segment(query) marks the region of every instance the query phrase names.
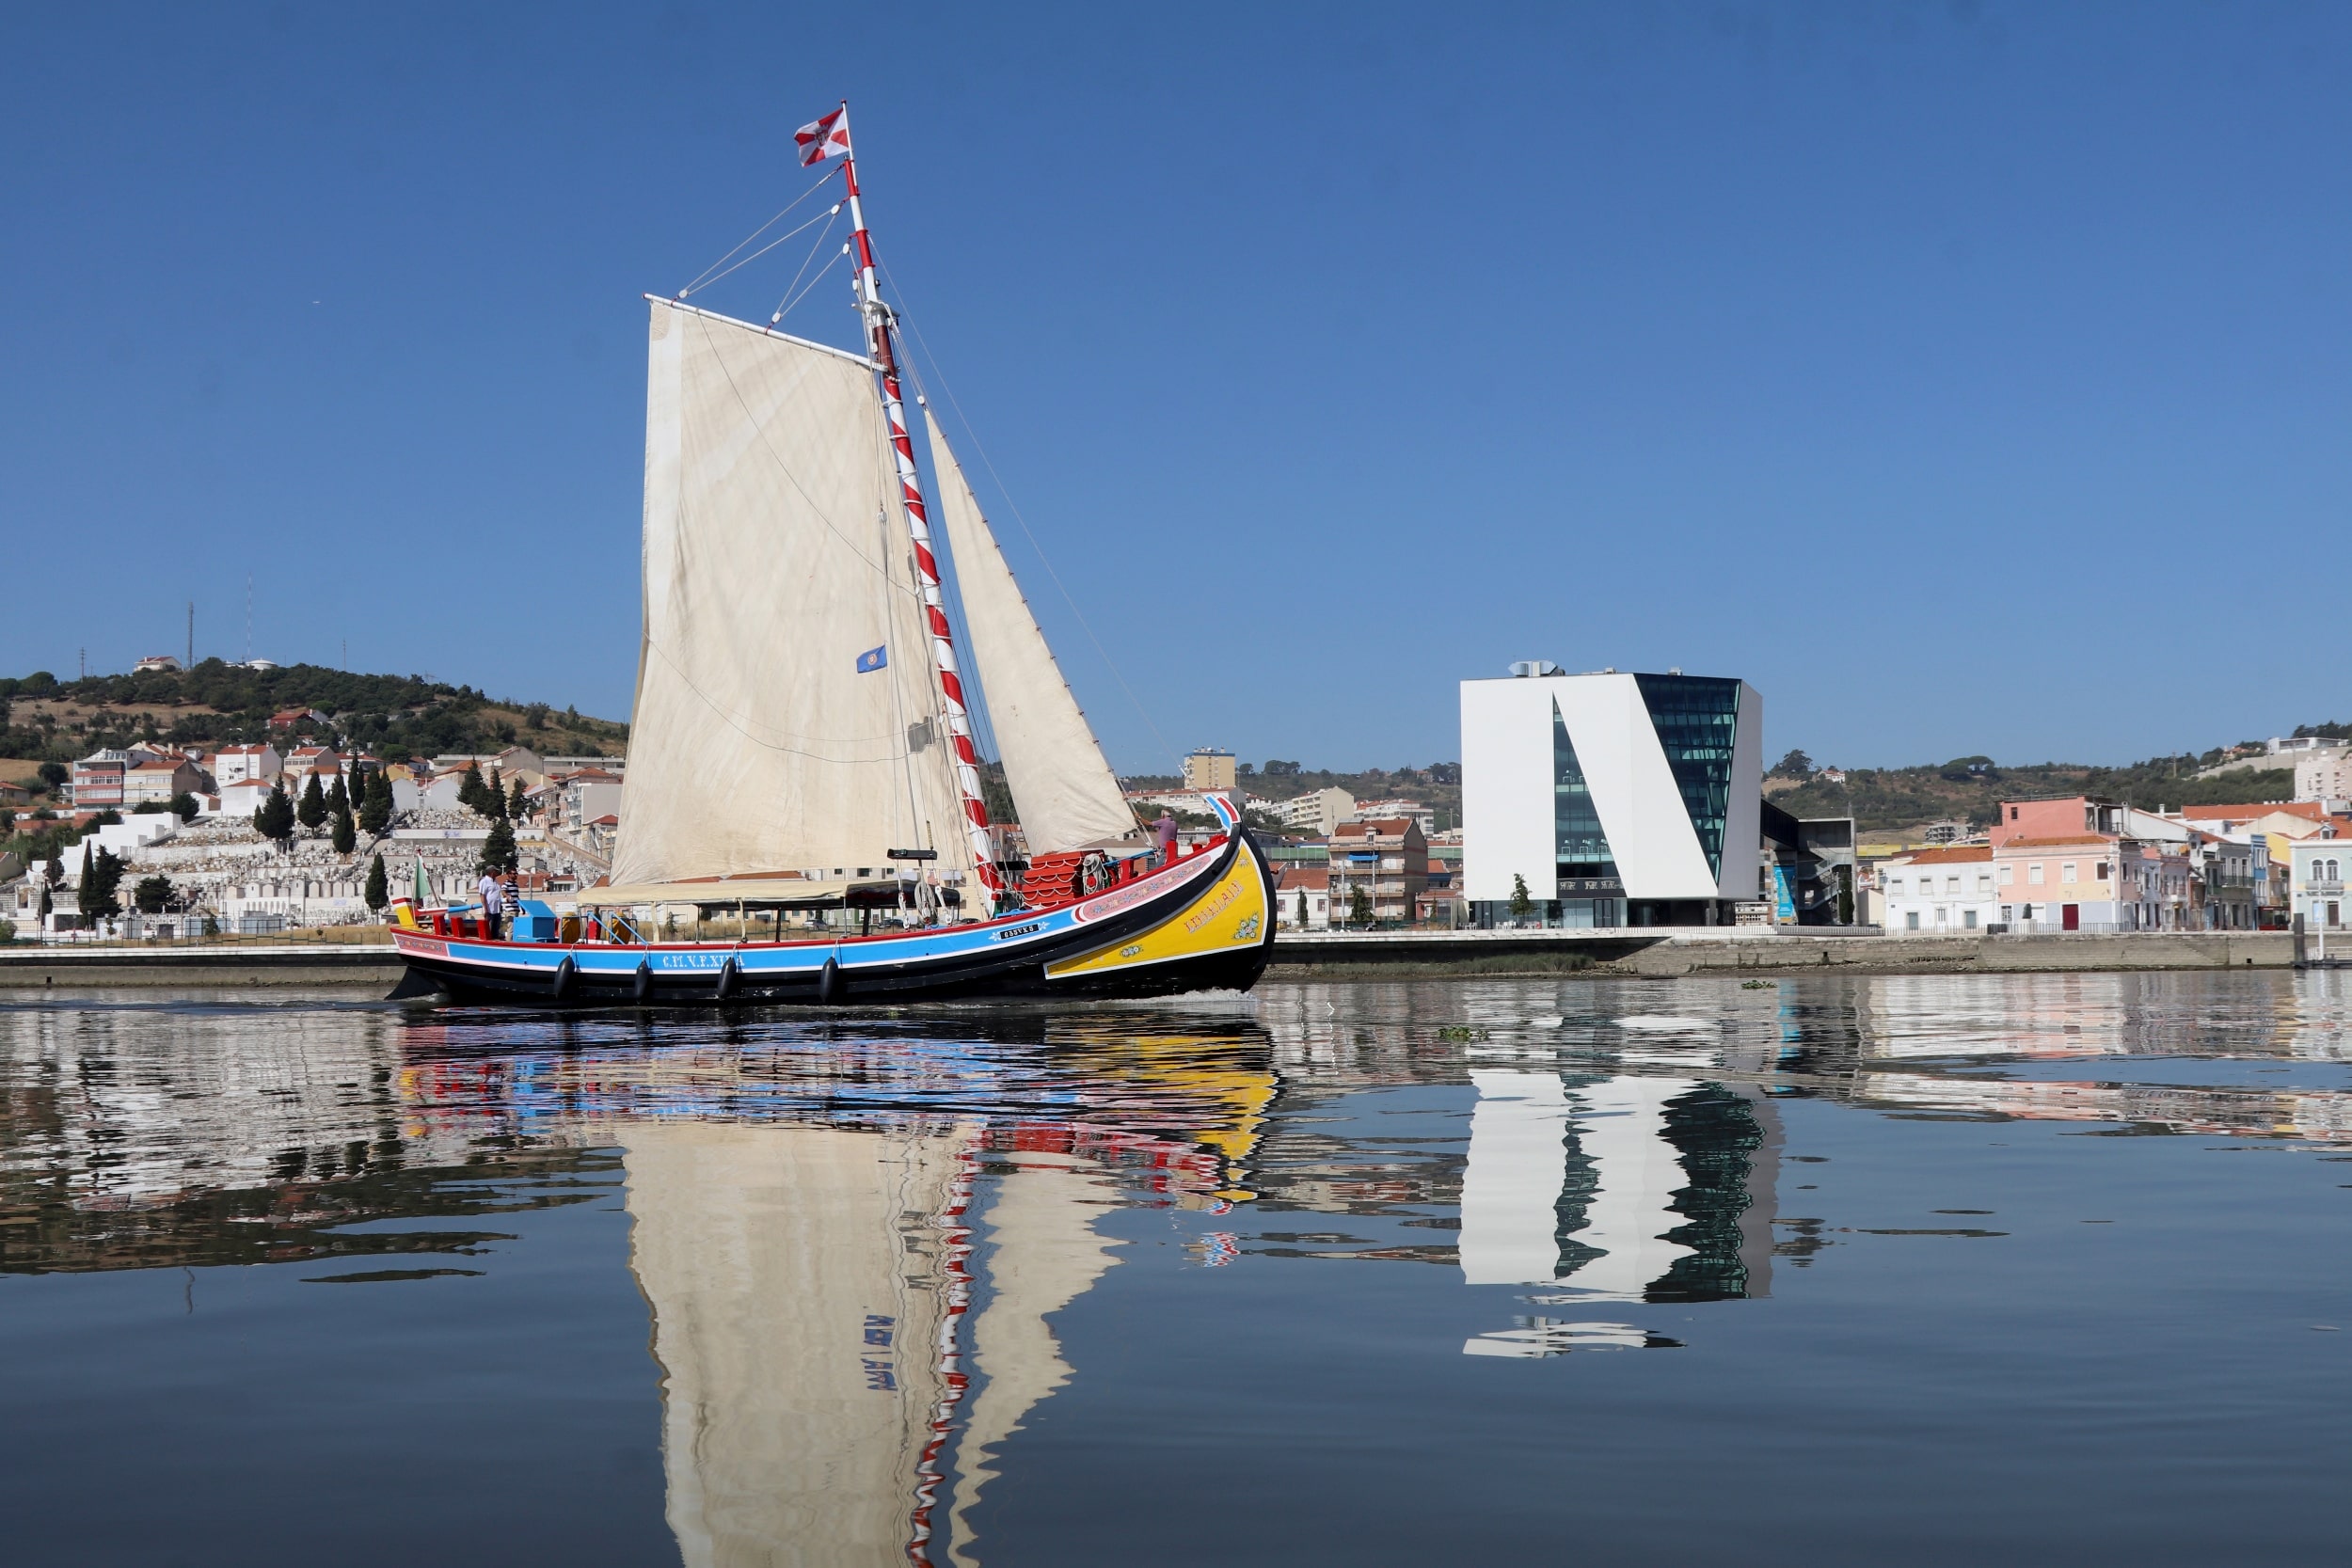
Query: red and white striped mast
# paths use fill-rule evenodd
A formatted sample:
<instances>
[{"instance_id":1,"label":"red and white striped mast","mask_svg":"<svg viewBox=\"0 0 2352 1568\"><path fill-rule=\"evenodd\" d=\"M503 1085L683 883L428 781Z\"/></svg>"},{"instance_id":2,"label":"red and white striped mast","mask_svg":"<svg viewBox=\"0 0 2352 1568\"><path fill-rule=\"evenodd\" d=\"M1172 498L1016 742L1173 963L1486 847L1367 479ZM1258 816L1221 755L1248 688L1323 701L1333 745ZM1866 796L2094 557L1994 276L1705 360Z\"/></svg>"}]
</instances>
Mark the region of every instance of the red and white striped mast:
<instances>
[{"instance_id":1,"label":"red and white striped mast","mask_svg":"<svg viewBox=\"0 0 2352 1568\"><path fill-rule=\"evenodd\" d=\"M857 306L866 325L870 356L880 372L883 404L945 705L946 720L956 759L955 774L976 873L995 905L1004 892L1004 878L996 863L978 772L978 763L928 521L926 503L914 460L903 408L893 312L880 296L869 234L864 220L845 103L837 111L803 131L803 163L836 154L843 162L857 274Z\"/></svg>"}]
</instances>

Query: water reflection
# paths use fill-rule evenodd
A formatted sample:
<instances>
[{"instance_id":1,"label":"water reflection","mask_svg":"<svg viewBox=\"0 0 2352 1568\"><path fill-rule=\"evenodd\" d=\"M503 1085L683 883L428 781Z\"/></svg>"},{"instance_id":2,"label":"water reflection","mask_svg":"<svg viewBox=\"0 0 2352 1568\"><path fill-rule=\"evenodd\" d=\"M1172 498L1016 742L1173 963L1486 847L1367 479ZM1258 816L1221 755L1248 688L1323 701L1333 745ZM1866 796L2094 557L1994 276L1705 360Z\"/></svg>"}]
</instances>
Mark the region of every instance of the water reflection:
<instances>
[{"instance_id":1,"label":"water reflection","mask_svg":"<svg viewBox=\"0 0 2352 1568\"><path fill-rule=\"evenodd\" d=\"M1905 978L1270 986L1248 1011L930 1009L892 1015L574 1018L409 1011L318 1000L201 1007L103 1000L0 1008L0 1273L24 1275L294 1262L309 1278L458 1291L529 1246L525 1215L621 1195L628 1267L645 1308L669 1529L686 1562L979 1562L989 1555L990 1503L1023 1465L1020 1440L1091 1369L1066 1348L1065 1328L1137 1253L1115 1219L1159 1211L1182 1237L1185 1266L1304 1268L1328 1261L1437 1264L1470 1315L1422 1339L1478 1358L1675 1347L1690 1334L1655 1309L1772 1297L1774 1262L1805 1264L1824 1221L1774 1244L1781 1187L1797 1102L1828 1102L1880 1117L2065 1122L2334 1146L2352 1138L2352 975L1909 976ZM2000 1234L1961 1227L1865 1234Z\"/></svg>"}]
</instances>

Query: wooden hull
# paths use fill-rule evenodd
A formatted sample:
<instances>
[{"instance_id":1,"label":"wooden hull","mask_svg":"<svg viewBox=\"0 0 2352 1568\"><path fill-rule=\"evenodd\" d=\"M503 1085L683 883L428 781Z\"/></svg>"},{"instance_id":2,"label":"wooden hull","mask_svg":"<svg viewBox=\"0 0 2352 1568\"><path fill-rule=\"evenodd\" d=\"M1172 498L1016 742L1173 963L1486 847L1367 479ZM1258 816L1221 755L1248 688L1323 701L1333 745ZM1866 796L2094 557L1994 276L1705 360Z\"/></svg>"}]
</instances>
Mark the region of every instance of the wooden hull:
<instances>
[{"instance_id":1,"label":"wooden hull","mask_svg":"<svg viewBox=\"0 0 2352 1568\"><path fill-rule=\"evenodd\" d=\"M410 973L399 995L437 991L456 1001L567 1006L850 1005L997 996L1145 997L1253 986L1268 961L1274 931L1273 880L1261 849L1237 827L1221 846L1088 899L1044 911L1025 911L984 923L780 942L621 944L493 942L394 928L394 942Z\"/></svg>"}]
</instances>

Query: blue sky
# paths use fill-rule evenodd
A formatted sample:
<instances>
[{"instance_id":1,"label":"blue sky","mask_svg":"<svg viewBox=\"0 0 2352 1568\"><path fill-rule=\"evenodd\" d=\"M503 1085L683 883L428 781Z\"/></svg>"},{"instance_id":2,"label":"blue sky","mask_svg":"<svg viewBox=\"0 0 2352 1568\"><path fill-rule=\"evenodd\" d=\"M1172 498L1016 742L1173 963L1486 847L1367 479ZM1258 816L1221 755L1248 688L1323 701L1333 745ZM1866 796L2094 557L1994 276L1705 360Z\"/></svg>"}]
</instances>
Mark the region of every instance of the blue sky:
<instances>
[{"instance_id":1,"label":"blue sky","mask_svg":"<svg viewBox=\"0 0 2352 1568\"><path fill-rule=\"evenodd\" d=\"M838 8L14 7L0 14L0 514L10 566L0 669L112 670L181 644L193 597L199 652L241 656L248 572L258 655L402 670L625 717L635 666L644 292L673 292L803 187L790 131L848 95L878 245L941 369L1073 601L1056 591L1000 497L983 494L1116 766L1152 771L1195 744L1349 768L1457 756L1455 682L1520 659L1745 675L1766 694L1768 744L1856 766L1991 756L2118 761L2352 716L2330 585L2344 556L2352 302L2352 7L2249 5ZM696 298L764 319L801 257L790 245ZM843 291L830 279L789 320L807 335L851 341Z\"/></svg>"}]
</instances>

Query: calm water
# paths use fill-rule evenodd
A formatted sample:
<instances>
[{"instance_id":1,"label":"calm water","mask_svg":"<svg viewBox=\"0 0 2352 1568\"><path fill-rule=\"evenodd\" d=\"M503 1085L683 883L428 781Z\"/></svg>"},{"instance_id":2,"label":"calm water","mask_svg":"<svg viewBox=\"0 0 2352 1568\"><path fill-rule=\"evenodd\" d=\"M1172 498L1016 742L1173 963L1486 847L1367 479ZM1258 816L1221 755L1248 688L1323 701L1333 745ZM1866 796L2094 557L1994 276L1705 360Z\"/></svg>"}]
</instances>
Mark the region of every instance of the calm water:
<instances>
[{"instance_id":1,"label":"calm water","mask_svg":"<svg viewBox=\"0 0 2352 1568\"><path fill-rule=\"evenodd\" d=\"M0 1552L10 1563L498 1562L759 1564L1431 1563L2260 1562L2336 1559L2352 1388L2352 976L2255 974L1267 986L1247 1008L564 1019L277 998L194 1006L105 997L0 1008Z\"/></svg>"}]
</instances>

